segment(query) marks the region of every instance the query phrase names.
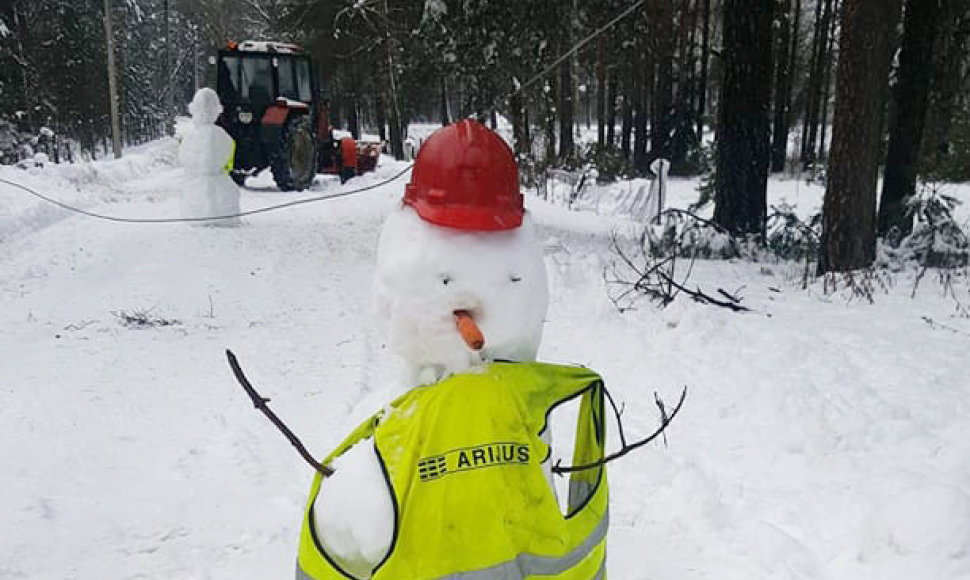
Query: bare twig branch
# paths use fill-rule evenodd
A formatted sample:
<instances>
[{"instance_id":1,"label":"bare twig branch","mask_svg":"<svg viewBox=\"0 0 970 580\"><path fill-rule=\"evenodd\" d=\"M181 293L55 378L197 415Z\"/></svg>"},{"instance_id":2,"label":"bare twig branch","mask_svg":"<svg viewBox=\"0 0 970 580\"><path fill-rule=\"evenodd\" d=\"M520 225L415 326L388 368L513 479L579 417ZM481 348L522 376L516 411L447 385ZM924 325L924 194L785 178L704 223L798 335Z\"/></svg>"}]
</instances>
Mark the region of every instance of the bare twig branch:
<instances>
[{"instance_id":1,"label":"bare twig branch","mask_svg":"<svg viewBox=\"0 0 970 580\"><path fill-rule=\"evenodd\" d=\"M739 304L742 300L737 296L737 292L734 294L729 293L721 288L717 288L717 292L735 304Z\"/></svg>"},{"instance_id":2,"label":"bare twig branch","mask_svg":"<svg viewBox=\"0 0 970 580\"><path fill-rule=\"evenodd\" d=\"M694 291L674 281L673 278L662 272L657 274L663 278L680 291L688 295L695 301L699 303L713 305L727 308L735 312L742 312L751 311L751 309L732 301L720 300L709 295L702 291L699 287Z\"/></svg>"},{"instance_id":3,"label":"bare twig branch","mask_svg":"<svg viewBox=\"0 0 970 580\"><path fill-rule=\"evenodd\" d=\"M333 469L316 461L299 439L266 404L271 400L261 396L251 384L243 372L233 352L227 349L226 353L229 364L235 377L251 399L255 407L263 413L284 435L297 450L306 462L319 472L325 476L329 476L335 473Z\"/></svg>"},{"instance_id":4,"label":"bare twig branch","mask_svg":"<svg viewBox=\"0 0 970 580\"><path fill-rule=\"evenodd\" d=\"M627 444L625 436L624 427L621 418L625 406L618 408L611 394L604 388L604 392L614 412L618 427L619 435L621 442L621 447L626 447Z\"/></svg>"},{"instance_id":5,"label":"bare twig branch","mask_svg":"<svg viewBox=\"0 0 970 580\"><path fill-rule=\"evenodd\" d=\"M657 396L658 405L661 410L661 424L658 429L648 436L631 444L622 445L620 450L588 464L569 466L562 466L560 461L551 468L552 472L560 475L566 473L582 471L596 468L621 457L636 449L641 447L663 435L667 427L680 411L687 395L687 389L685 386L677 404L668 415L662 402ZM622 425L619 430L622 432Z\"/></svg>"},{"instance_id":6,"label":"bare twig branch","mask_svg":"<svg viewBox=\"0 0 970 580\"><path fill-rule=\"evenodd\" d=\"M660 411L662 422L665 423L669 422L669 420L664 402L659 396L659 395L655 390L654 394L655 398L655 403ZM663 435L664 446L667 447L667 439L665 431L662 431Z\"/></svg>"},{"instance_id":7,"label":"bare twig branch","mask_svg":"<svg viewBox=\"0 0 970 580\"><path fill-rule=\"evenodd\" d=\"M666 215L676 214L688 217L697 222L714 229L730 237L734 242L734 236L726 229L713 221L702 218L698 216L694 213L689 211L677 208L667 208L661 213Z\"/></svg>"}]
</instances>

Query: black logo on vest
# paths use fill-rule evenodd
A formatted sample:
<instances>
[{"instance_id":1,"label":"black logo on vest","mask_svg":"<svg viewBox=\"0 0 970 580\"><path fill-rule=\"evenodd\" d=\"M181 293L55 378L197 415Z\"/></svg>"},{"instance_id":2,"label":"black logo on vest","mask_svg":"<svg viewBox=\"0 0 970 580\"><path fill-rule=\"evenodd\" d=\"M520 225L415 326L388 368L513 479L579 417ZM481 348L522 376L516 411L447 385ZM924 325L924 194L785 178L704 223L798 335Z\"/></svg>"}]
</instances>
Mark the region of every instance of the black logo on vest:
<instances>
[{"instance_id":1,"label":"black logo on vest","mask_svg":"<svg viewBox=\"0 0 970 580\"><path fill-rule=\"evenodd\" d=\"M439 455L422 458L418 463L419 475L422 482L437 480L449 474L504 465L523 465L529 463L530 455L530 447L526 444L502 442L452 450Z\"/></svg>"}]
</instances>

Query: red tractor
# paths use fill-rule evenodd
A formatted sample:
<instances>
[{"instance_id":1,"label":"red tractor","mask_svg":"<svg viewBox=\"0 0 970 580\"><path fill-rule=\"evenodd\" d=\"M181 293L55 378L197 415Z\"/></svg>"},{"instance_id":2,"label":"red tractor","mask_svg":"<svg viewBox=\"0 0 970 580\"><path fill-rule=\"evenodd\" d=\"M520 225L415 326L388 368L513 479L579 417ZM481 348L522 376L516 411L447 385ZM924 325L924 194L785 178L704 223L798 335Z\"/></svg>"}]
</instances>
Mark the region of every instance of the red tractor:
<instances>
[{"instance_id":1,"label":"red tractor","mask_svg":"<svg viewBox=\"0 0 970 580\"><path fill-rule=\"evenodd\" d=\"M279 189L286 191L307 189L317 173L337 174L342 182L375 168L381 149L380 143L358 143L350 137L335 138L329 120L327 108L320 102L312 60L299 46L274 42L247 41L240 43L230 42L227 48L219 51L217 61L217 91L224 108L218 122L237 143L231 176L241 186L246 177L269 167Z\"/></svg>"}]
</instances>

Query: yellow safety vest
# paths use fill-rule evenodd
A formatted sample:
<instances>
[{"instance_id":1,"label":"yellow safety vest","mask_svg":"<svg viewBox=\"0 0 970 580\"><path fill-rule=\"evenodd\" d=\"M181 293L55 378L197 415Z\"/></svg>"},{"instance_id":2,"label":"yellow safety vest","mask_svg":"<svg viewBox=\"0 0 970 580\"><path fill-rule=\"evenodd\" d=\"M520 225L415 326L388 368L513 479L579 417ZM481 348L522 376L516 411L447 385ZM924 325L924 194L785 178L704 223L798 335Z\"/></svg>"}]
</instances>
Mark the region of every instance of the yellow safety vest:
<instances>
[{"instance_id":1,"label":"yellow safety vest","mask_svg":"<svg viewBox=\"0 0 970 580\"><path fill-rule=\"evenodd\" d=\"M550 412L559 404L581 396L572 465L583 465L603 458L605 441L603 382L597 374L585 368L538 363L496 363L427 386L417 387L393 402L390 409L365 420L324 462L329 463L359 441L372 436L395 506L395 530L390 552L375 568L373 580L520 580L524 579L591 580L605 579L605 549L608 520L608 488L604 466L570 474L568 513L563 515L540 464L549 458L550 448L541 438ZM325 553L314 529L313 505L323 480L319 472L313 481L302 528L296 577L301 580L345 580L351 577Z\"/></svg>"}]
</instances>

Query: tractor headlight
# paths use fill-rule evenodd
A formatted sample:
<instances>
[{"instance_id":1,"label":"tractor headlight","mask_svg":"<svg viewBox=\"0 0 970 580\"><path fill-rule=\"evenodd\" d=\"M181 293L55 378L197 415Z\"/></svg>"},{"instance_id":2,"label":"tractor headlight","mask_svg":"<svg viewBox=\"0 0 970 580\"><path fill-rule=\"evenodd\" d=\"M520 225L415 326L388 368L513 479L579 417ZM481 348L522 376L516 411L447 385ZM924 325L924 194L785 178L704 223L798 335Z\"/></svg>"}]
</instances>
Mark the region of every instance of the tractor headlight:
<instances>
[{"instance_id":1,"label":"tractor headlight","mask_svg":"<svg viewBox=\"0 0 970 580\"><path fill-rule=\"evenodd\" d=\"M252 122L253 116L252 112L246 111L240 111L238 114L238 120L244 124L248 124Z\"/></svg>"}]
</instances>

